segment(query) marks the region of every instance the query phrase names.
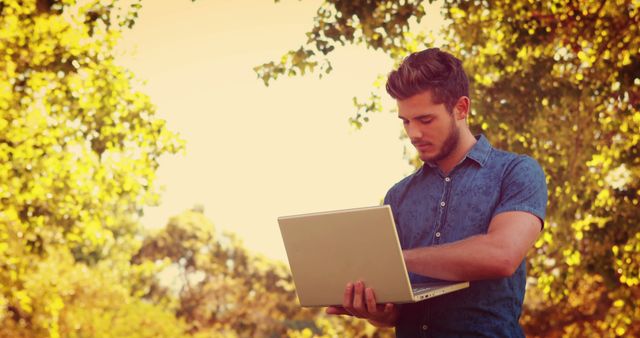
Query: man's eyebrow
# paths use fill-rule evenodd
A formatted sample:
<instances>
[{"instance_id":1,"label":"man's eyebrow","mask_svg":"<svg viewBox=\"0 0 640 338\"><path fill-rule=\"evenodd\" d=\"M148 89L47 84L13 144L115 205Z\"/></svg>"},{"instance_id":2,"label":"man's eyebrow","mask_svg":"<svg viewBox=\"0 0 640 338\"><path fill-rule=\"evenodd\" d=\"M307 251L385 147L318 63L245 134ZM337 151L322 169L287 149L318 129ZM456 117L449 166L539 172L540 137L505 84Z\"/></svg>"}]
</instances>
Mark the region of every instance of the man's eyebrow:
<instances>
[{"instance_id":1,"label":"man's eyebrow","mask_svg":"<svg viewBox=\"0 0 640 338\"><path fill-rule=\"evenodd\" d=\"M413 117L414 120L420 119L431 118L435 117L436 114L432 113L426 113L424 114L423 114ZM398 118L404 120L406 120L407 119L403 117L399 115L398 114Z\"/></svg>"}]
</instances>

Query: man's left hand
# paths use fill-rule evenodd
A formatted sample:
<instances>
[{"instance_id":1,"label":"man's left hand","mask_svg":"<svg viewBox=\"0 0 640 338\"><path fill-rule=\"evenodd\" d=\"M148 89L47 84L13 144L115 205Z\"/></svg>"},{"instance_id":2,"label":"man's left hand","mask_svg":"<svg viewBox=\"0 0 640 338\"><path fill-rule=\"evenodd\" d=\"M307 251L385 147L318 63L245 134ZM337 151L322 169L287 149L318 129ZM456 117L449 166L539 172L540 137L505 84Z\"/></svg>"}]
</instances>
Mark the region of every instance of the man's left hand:
<instances>
[{"instance_id":1,"label":"man's left hand","mask_svg":"<svg viewBox=\"0 0 640 338\"><path fill-rule=\"evenodd\" d=\"M373 288L366 288L363 282L359 281L354 284L348 283L345 289L342 306L331 306L326 309L326 314L337 315L347 315L356 317L366 319L372 324L379 327L390 326L394 326L397 320L398 314L398 307L394 304L390 303L377 305Z\"/></svg>"}]
</instances>

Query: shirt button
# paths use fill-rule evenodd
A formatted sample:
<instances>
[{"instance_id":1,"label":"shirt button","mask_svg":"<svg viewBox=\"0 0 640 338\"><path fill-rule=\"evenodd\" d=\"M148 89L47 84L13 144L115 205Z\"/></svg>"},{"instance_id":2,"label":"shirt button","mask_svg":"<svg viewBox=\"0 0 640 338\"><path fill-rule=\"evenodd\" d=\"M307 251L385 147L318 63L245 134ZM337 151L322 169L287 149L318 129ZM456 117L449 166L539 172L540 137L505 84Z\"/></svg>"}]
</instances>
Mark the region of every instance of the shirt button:
<instances>
[{"instance_id":1,"label":"shirt button","mask_svg":"<svg viewBox=\"0 0 640 338\"><path fill-rule=\"evenodd\" d=\"M428 329L428 326L426 325L422 325L422 330L426 330L425 331Z\"/></svg>"},{"instance_id":2,"label":"shirt button","mask_svg":"<svg viewBox=\"0 0 640 338\"><path fill-rule=\"evenodd\" d=\"M443 207L447 204L443 201L440 203L441 207Z\"/></svg>"},{"instance_id":3,"label":"shirt button","mask_svg":"<svg viewBox=\"0 0 640 338\"><path fill-rule=\"evenodd\" d=\"M445 180L446 182L450 182L452 180L448 177L446 177Z\"/></svg>"},{"instance_id":4,"label":"shirt button","mask_svg":"<svg viewBox=\"0 0 640 338\"><path fill-rule=\"evenodd\" d=\"M435 235L435 236L439 238L441 235L441 233L440 232L436 232Z\"/></svg>"}]
</instances>

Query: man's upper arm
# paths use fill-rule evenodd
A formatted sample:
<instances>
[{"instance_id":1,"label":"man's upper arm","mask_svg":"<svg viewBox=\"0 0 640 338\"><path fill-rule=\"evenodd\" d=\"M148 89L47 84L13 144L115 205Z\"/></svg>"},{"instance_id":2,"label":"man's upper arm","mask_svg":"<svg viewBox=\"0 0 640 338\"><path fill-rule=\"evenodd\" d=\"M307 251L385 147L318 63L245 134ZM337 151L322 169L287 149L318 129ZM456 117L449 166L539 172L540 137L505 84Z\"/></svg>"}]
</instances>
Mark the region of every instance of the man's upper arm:
<instances>
[{"instance_id":1,"label":"man's upper arm","mask_svg":"<svg viewBox=\"0 0 640 338\"><path fill-rule=\"evenodd\" d=\"M529 213L539 218L541 227L544 225L544 219L546 211L547 199L547 190L545 174L540 166L533 158L526 156L519 156L508 169L502 181L501 188L500 200L492 215L494 219L498 214L509 211L521 211Z\"/></svg>"},{"instance_id":2,"label":"man's upper arm","mask_svg":"<svg viewBox=\"0 0 640 338\"><path fill-rule=\"evenodd\" d=\"M519 156L507 172L502 182L500 202L496 208L489 226L488 234L504 251L511 263L511 267L514 271L525 256L527 251L533 246L544 224L547 200L547 189L545 175L538 163L529 156Z\"/></svg>"}]
</instances>

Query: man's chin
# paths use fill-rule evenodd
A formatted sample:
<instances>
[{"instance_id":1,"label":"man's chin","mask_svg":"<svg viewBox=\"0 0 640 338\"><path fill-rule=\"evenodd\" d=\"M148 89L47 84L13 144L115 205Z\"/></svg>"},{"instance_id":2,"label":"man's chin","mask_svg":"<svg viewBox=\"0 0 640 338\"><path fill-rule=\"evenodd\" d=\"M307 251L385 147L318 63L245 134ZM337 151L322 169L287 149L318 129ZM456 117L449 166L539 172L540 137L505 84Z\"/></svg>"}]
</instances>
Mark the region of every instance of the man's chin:
<instances>
[{"instance_id":1,"label":"man's chin","mask_svg":"<svg viewBox=\"0 0 640 338\"><path fill-rule=\"evenodd\" d=\"M434 162L437 158L437 156L436 155L432 155L424 154L420 153L419 155L420 159L424 162Z\"/></svg>"},{"instance_id":2,"label":"man's chin","mask_svg":"<svg viewBox=\"0 0 640 338\"><path fill-rule=\"evenodd\" d=\"M443 159L442 152L418 152L418 154L420 158L423 162L428 162L435 163Z\"/></svg>"}]
</instances>

